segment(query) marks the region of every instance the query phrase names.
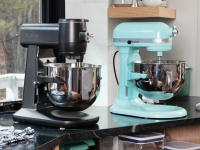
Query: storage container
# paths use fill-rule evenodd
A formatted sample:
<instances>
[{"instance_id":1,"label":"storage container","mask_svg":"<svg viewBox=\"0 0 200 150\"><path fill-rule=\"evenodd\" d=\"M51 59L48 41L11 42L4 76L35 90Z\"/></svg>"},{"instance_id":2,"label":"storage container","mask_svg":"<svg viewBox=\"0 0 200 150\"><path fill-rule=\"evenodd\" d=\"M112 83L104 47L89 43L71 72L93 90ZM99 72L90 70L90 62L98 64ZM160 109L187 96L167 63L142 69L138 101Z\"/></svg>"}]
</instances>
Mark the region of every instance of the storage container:
<instances>
[{"instance_id":1,"label":"storage container","mask_svg":"<svg viewBox=\"0 0 200 150\"><path fill-rule=\"evenodd\" d=\"M168 142L163 145L164 146L159 146L160 148L160 150L200 150L200 145L198 144L191 143L182 141L174 141L172 142Z\"/></svg>"},{"instance_id":2,"label":"storage container","mask_svg":"<svg viewBox=\"0 0 200 150\"><path fill-rule=\"evenodd\" d=\"M135 134L123 135L119 135L118 140L119 138L119 150L159 150L159 146L162 146L163 142L164 134L153 132L144 132L146 133Z\"/></svg>"}]
</instances>

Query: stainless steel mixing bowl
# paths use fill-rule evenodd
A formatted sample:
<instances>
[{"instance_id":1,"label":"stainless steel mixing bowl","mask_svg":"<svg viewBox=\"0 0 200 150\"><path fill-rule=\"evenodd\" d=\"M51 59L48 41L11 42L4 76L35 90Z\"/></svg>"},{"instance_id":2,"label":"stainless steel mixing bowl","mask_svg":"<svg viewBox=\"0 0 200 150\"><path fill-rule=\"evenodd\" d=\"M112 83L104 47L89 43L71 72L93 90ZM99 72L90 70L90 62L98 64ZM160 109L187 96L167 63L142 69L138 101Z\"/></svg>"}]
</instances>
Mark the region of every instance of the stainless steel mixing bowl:
<instances>
[{"instance_id":1,"label":"stainless steel mixing bowl","mask_svg":"<svg viewBox=\"0 0 200 150\"><path fill-rule=\"evenodd\" d=\"M143 60L141 61L137 61L133 62L134 72L145 74L149 74L148 75L146 79L139 79L135 80L135 84L136 86L144 91L162 91L163 93L164 94L169 93L173 93L175 97L175 95L180 91L184 84L185 76L185 62L183 61L169 60L161 60L163 61L156 60L158 61L150 60Z\"/></svg>"},{"instance_id":2,"label":"stainless steel mixing bowl","mask_svg":"<svg viewBox=\"0 0 200 150\"><path fill-rule=\"evenodd\" d=\"M66 82L67 83L62 85L55 83L48 83L47 86L47 96L51 103L55 106L61 109L68 111L81 111L86 109L92 105L94 103L98 96L100 91L101 71L101 66L97 65L88 64L80 63L46 63L48 64L44 64L44 75L47 76L58 76Z\"/></svg>"}]
</instances>

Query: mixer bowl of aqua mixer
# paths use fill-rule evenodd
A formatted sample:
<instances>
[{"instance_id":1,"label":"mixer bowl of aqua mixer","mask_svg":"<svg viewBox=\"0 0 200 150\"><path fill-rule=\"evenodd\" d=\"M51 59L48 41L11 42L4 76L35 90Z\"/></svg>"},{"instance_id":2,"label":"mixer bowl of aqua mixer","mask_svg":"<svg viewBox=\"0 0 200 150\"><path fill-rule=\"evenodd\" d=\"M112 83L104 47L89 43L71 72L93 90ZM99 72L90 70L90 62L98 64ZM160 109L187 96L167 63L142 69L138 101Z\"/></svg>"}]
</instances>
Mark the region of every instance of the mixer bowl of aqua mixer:
<instances>
[{"instance_id":1,"label":"mixer bowl of aqua mixer","mask_svg":"<svg viewBox=\"0 0 200 150\"><path fill-rule=\"evenodd\" d=\"M133 67L134 72L143 74L147 74L147 77L144 79L138 79L134 80L136 86L140 94L144 96L149 99L158 100L166 100L171 98L180 92L184 84L185 76L185 63L184 61L170 60L143 60L141 61L134 61L133 64L134 69Z\"/></svg>"},{"instance_id":2,"label":"mixer bowl of aqua mixer","mask_svg":"<svg viewBox=\"0 0 200 150\"><path fill-rule=\"evenodd\" d=\"M47 87L46 93L47 97L52 104L56 107L63 110L68 111L81 111L86 109L92 105L94 103L98 96L100 91L101 73L101 66L97 65L88 64L80 63L48 63L44 64L44 75L48 77L53 77L57 76L64 80L66 84L61 85L57 83L47 83L46 89Z\"/></svg>"}]
</instances>

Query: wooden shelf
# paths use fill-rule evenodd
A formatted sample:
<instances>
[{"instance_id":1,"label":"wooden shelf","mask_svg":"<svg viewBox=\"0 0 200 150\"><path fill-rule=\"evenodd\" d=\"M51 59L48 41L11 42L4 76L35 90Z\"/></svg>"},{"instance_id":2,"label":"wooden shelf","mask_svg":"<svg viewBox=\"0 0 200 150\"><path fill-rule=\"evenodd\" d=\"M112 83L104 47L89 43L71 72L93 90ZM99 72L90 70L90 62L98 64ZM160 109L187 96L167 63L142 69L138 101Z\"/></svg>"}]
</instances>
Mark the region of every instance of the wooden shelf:
<instances>
[{"instance_id":1,"label":"wooden shelf","mask_svg":"<svg viewBox=\"0 0 200 150\"><path fill-rule=\"evenodd\" d=\"M176 17L176 11L177 10L168 8L160 7L109 7L108 10L108 18L136 18L153 17L170 18L175 19Z\"/></svg>"}]
</instances>

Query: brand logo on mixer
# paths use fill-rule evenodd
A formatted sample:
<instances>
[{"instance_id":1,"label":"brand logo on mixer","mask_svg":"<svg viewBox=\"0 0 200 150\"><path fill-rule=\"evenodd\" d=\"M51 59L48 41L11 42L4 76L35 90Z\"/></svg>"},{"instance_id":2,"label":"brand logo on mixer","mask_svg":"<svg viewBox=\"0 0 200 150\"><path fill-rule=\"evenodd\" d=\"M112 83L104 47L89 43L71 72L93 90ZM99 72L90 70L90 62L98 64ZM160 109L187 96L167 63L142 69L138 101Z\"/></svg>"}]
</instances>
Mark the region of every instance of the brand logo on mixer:
<instances>
[{"instance_id":1,"label":"brand logo on mixer","mask_svg":"<svg viewBox=\"0 0 200 150\"><path fill-rule=\"evenodd\" d=\"M34 37L38 37L38 34L36 33L26 33L26 37L31 37L29 38Z\"/></svg>"}]
</instances>

